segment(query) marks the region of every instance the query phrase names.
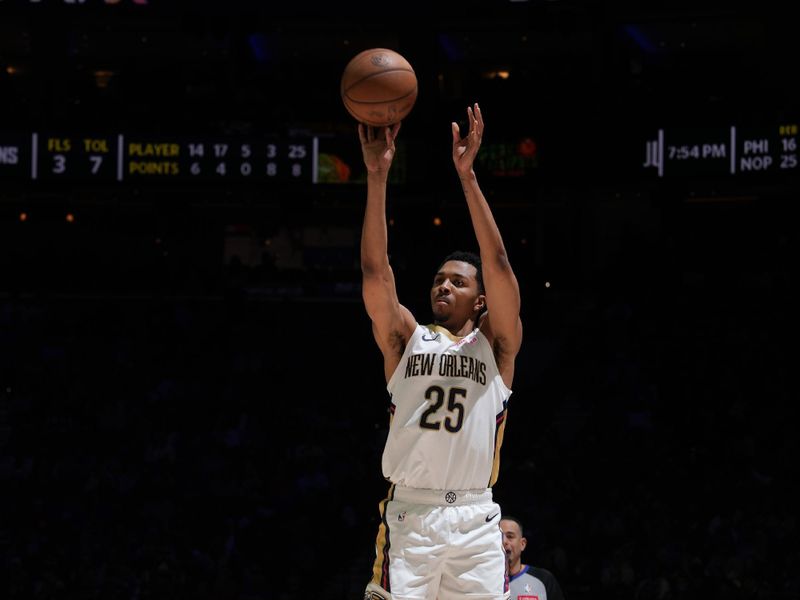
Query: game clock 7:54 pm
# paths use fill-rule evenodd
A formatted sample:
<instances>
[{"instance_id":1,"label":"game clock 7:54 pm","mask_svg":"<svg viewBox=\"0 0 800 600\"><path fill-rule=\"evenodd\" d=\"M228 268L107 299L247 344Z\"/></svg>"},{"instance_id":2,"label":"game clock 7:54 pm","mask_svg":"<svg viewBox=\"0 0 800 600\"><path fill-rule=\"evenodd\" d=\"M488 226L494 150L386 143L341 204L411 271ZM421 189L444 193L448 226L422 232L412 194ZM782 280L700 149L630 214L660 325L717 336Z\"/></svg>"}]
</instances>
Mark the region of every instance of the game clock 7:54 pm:
<instances>
[{"instance_id":1,"label":"game clock 7:54 pm","mask_svg":"<svg viewBox=\"0 0 800 600\"><path fill-rule=\"evenodd\" d=\"M703 175L714 176L718 175L737 176L747 175L763 177L797 173L800 166L798 158L798 126L796 122L777 125L771 128L730 126L721 128L658 130L655 136L644 143L644 157L641 168L659 177Z\"/></svg>"}]
</instances>

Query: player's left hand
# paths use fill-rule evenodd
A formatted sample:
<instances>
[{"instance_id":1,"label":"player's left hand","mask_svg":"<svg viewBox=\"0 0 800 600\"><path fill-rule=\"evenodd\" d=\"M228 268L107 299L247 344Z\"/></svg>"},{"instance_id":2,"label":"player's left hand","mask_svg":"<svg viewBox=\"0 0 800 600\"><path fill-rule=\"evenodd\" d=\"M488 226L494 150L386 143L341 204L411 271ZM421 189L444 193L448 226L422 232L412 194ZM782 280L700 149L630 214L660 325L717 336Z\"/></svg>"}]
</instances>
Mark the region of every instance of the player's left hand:
<instances>
[{"instance_id":1,"label":"player's left hand","mask_svg":"<svg viewBox=\"0 0 800 600\"><path fill-rule=\"evenodd\" d=\"M452 122L453 147L453 161L460 178L472 175L474 161L481 144L484 127L483 119L479 105L475 102L474 107L468 107L467 109L469 124L469 130L466 136L461 138L458 123Z\"/></svg>"}]
</instances>

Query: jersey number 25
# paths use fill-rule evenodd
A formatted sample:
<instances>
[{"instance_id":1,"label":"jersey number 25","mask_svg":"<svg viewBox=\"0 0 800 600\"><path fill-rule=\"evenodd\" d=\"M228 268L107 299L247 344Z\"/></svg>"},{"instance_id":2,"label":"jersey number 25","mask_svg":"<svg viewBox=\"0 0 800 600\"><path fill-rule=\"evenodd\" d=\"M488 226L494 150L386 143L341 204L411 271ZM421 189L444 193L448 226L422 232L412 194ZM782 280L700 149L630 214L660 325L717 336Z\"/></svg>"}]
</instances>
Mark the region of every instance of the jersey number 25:
<instances>
[{"instance_id":1,"label":"jersey number 25","mask_svg":"<svg viewBox=\"0 0 800 600\"><path fill-rule=\"evenodd\" d=\"M441 387L435 385L428 388L425 393L425 398L433 403L425 410L420 419L420 427L428 429L441 430L442 420L438 418L437 412L443 407L446 397L447 401L446 411L450 413L445 416L443 422L446 430L453 433L458 432L463 425L464 411L464 405L459 399L466 398L467 389L452 386L447 392Z\"/></svg>"}]
</instances>

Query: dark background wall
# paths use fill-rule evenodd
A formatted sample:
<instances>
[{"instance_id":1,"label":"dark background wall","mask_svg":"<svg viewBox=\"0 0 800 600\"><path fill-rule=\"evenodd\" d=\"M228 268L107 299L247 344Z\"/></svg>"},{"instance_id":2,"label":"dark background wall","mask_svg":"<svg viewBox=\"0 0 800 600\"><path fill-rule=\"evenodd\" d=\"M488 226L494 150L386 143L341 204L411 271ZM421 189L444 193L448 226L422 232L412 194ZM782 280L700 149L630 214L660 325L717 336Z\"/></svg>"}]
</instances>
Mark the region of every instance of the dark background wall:
<instances>
[{"instance_id":1,"label":"dark background wall","mask_svg":"<svg viewBox=\"0 0 800 600\"><path fill-rule=\"evenodd\" d=\"M793 209L798 196L796 149L779 149L778 127L798 125L797 46L793 20L766 7L713 4L540 1L386 5L234 3L18 3L0 1L0 147L46 134L304 140L317 137L321 152L350 167L350 181L214 179L94 179L74 173L54 178L0 164L0 474L3 484L0 595L10 598L284 598L308 594L359 598L370 572L379 503L387 488L379 473L388 404L378 351L359 297L358 242L365 193L354 123L339 101L338 81L345 63L362 48L389 46L410 59L419 79L419 99L405 123L389 201L391 255L401 299L424 322L430 276L445 251L475 246L450 158L450 121L463 120L468 103L480 101L486 119L485 154L511 152L507 162L483 160L477 173L499 222L522 288L525 338L517 369L496 498L527 525L527 562L553 570L569 598L794 598L798 596L796 416L791 367L796 309L791 255L797 254ZM670 160L662 177L643 167L646 145L663 128L668 140L715 140L731 128L771 137L771 153L790 167L731 175L716 162ZM520 159L519 144L531 140L537 151Z\"/></svg>"}]
</instances>

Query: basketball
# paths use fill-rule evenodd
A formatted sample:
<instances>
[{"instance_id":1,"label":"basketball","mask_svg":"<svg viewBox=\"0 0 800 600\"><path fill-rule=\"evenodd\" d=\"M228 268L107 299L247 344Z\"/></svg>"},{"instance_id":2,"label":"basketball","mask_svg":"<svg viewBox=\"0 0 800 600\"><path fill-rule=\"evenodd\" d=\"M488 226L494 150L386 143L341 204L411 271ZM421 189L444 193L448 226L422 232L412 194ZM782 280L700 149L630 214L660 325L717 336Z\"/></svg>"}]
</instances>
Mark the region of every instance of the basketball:
<instances>
[{"instance_id":1,"label":"basketball","mask_svg":"<svg viewBox=\"0 0 800 600\"><path fill-rule=\"evenodd\" d=\"M358 122L378 127L391 125L400 121L408 115L415 103L418 91L416 75L408 60L393 50L381 48L372 48L359 53L346 65L341 80L340 92L345 108Z\"/></svg>"}]
</instances>

